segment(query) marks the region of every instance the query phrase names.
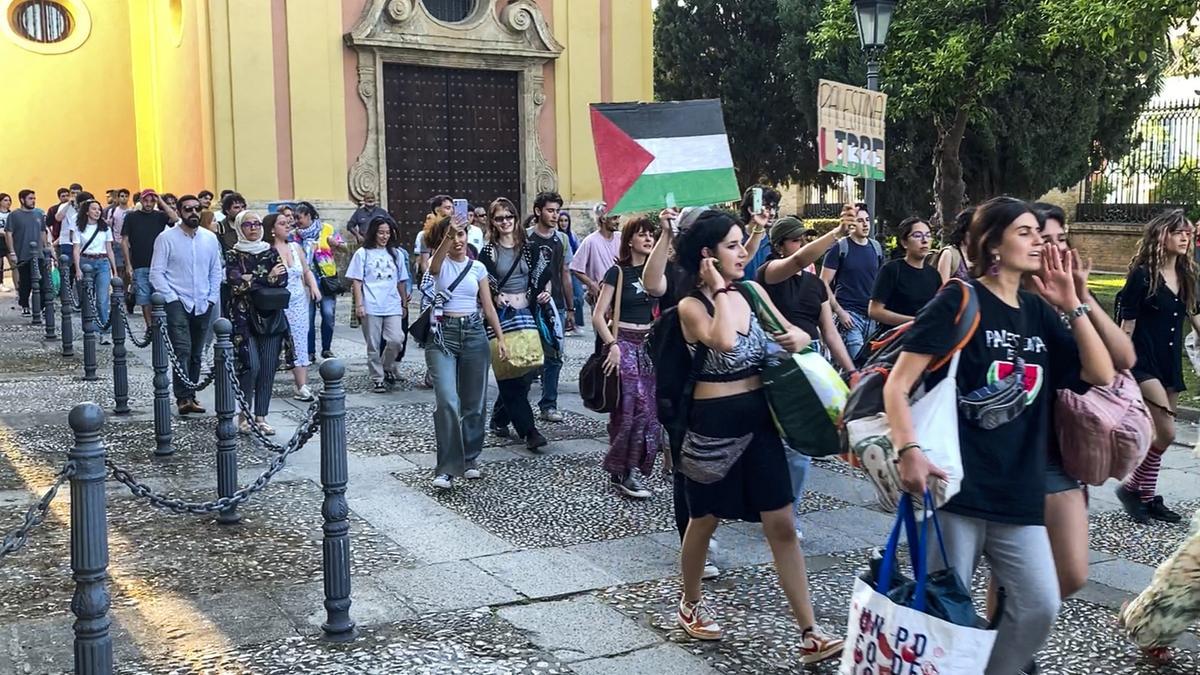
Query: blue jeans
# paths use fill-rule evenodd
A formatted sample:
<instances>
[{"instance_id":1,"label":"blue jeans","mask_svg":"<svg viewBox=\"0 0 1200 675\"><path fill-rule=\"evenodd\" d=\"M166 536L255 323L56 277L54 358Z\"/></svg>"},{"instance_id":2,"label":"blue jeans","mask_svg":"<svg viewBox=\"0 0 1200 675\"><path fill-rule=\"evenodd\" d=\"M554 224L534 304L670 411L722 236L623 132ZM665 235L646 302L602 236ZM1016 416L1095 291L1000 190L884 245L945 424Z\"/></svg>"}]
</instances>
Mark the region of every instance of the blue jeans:
<instances>
[{"instance_id":1,"label":"blue jeans","mask_svg":"<svg viewBox=\"0 0 1200 675\"><path fill-rule=\"evenodd\" d=\"M553 409L557 409L557 402L560 374L563 364L563 359L561 351L542 341L544 356L544 364L542 369L533 371L526 376L531 383L540 374L542 395L538 404L539 410L543 412Z\"/></svg>"},{"instance_id":2,"label":"blue jeans","mask_svg":"<svg viewBox=\"0 0 1200 675\"><path fill-rule=\"evenodd\" d=\"M811 459L807 456L800 453L788 447L785 442L785 452L790 474L795 508L798 511L803 492L803 489L811 463Z\"/></svg>"},{"instance_id":3,"label":"blue jeans","mask_svg":"<svg viewBox=\"0 0 1200 675\"><path fill-rule=\"evenodd\" d=\"M441 341L431 340L425 351L425 358L435 395L434 425L437 444L436 475L462 476L466 469L475 467L483 446L487 385L490 366L490 349L482 318L476 314L468 317L443 317L441 321Z\"/></svg>"},{"instance_id":4,"label":"blue jeans","mask_svg":"<svg viewBox=\"0 0 1200 675\"><path fill-rule=\"evenodd\" d=\"M575 318L576 327L580 329L585 325L585 308L584 310L585 291L583 283L576 277L572 275Z\"/></svg>"},{"instance_id":5,"label":"blue jeans","mask_svg":"<svg viewBox=\"0 0 1200 675\"><path fill-rule=\"evenodd\" d=\"M317 353L315 346L316 324L316 314L317 304L320 304L321 316L321 336L322 352L331 351L335 321L336 305L336 295L323 295L320 303L309 303L309 315L310 323L307 338L309 355L314 357Z\"/></svg>"},{"instance_id":6,"label":"blue jeans","mask_svg":"<svg viewBox=\"0 0 1200 675\"><path fill-rule=\"evenodd\" d=\"M859 353L875 331L875 322L871 320L864 314L860 314L850 310L845 310L851 319L852 324L851 328L840 328L845 346L851 359L858 363Z\"/></svg>"},{"instance_id":7,"label":"blue jeans","mask_svg":"<svg viewBox=\"0 0 1200 675\"><path fill-rule=\"evenodd\" d=\"M108 333L108 330L99 330L109 321L110 311L111 284L112 270L107 260L85 259L81 258L81 264L91 264L95 270L95 294L98 314L97 318L98 322L97 327L98 332Z\"/></svg>"}]
</instances>

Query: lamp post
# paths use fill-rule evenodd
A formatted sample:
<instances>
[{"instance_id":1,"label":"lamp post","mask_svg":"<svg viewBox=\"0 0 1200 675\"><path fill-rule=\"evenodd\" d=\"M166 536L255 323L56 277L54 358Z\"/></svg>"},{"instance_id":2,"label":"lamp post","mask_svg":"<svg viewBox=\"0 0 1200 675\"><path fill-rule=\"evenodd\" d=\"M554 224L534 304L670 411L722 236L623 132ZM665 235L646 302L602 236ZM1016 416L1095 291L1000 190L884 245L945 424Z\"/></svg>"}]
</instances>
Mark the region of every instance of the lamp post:
<instances>
[{"instance_id":1,"label":"lamp post","mask_svg":"<svg viewBox=\"0 0 1200 675\"><path fill-rule=\"evenodd\" d=\"M884 50L886 40L896 5L896 0L852 0L861 45L867 60L867 89L871 91L879 91L879 62ZM875 221L876 185L872 178L864 178L864 198L871 221L871 237L876 236Z\"/></svg>"}]
</instances>

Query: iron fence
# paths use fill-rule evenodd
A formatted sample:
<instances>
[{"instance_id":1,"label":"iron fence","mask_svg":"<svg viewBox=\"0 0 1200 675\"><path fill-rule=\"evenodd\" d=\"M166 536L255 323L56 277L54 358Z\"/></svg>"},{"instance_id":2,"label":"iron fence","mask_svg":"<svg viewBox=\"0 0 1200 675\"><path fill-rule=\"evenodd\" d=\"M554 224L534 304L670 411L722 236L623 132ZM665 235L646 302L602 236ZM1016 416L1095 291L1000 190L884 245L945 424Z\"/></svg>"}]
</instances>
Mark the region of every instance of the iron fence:
<instances>
[{"instance_id":1,"label":"iron fence","mask_svg":"<svg viewBox=\"0 0 1200 675\"><path fill-rule=\"evenodd\" d=\"M1154 103L1142 112L1131 132L1131 151L1122 158L1110 162L1084 180L1082 199L1076 209L1076 222L1145 222L1164 210L1171 208L1194 209L1200 201L1200 99Z\"/></svg>"}]
</instances>

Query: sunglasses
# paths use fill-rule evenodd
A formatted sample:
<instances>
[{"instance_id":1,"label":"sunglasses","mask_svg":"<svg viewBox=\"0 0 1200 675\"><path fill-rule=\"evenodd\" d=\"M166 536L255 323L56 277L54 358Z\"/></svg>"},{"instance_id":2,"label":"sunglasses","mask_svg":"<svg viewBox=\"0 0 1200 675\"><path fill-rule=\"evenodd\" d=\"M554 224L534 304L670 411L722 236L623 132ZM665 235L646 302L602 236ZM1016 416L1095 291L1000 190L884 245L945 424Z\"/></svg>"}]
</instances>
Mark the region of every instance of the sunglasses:
<instances>
[{"instance_id":1,"label":"sunglasses","mask_svg":"<svg viewBox=\"0 0 1200 675\"><path fill-rule=\"evenodd\" d=\"M199 213L202 209L198 206L188 206L186 207L182 207L181 210L184 213Z\"/></svg>"},{"instance_id":2,"label":"sunglasses","mask_svg":"<svg viewBox=\"0 0 1200 675\"><path fill-rule=\"evenodd\" d=\"M493 217L492 221L501 222L515 222L516 217L512 215L506 215L500 216Z\"/></svg>"}]
</instances>

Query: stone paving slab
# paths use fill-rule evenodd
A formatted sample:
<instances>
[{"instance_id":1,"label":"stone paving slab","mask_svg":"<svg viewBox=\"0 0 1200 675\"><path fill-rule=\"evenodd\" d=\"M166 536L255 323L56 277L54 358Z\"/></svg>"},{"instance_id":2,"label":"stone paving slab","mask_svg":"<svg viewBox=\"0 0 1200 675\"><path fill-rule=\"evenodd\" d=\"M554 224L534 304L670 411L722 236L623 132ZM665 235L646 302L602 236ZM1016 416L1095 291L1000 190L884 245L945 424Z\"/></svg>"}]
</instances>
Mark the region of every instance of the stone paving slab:
<instances>
[{"instance_id":1,"label":"stone paving slab","mask_svg":"<svg viewBox=\"0 0 1200 675\"><path fill-rule=\"evenodd\" d=\"M235 589L321 580L321 492L318 485L303 481L273 484L241 510L243 522L230 526L217 525L210 517L174 515L151 507L131 498L108 499L111 591L114 607L131 606L157 593L208 594ZM60 520L52 520L33 534L27 547L0 567L0 616L22 618L69 612L72 586L69 564L69 529ZM414 556L351 512L351 568L354 575L416 564ZM0 522L12 523L25 509L10 507L0 510ZM200 501L214 498L211 492L183 491L180 497Z\"/></svg>"},{"instance_id":2,"label":"stone paving slab","mask_svg":"<svg viewBox=\"0 0 1200 675\"><path fill-rule=\"evenodd\" d=\"M460 481L452 491L438 491L429 484L429 474L423 471L402 472L394 474L401 483L426 493L446 507L502 538L520 546L535 547L567 546L674 529L670 482L656 470L643 482L656 494L649 500L633 500L620 496L609 486L607 476L601 467L602 454L545 456L484 465L486 476L482 481Z\"/></svg>"},{"instance_id":3,"label":"stone paving slab","mask_svg":"<svg viewBox=\"0 0 1200 675\"><path fill-rule=\"evenodd\" d=\"M678 646L666 644L661 644L612 657L604 657L570 664L572 670L580 675L626 675L632 673L652 673L656 675L716 675L717 672Z\"/></svg>"},{"instance_id":4,"label":"stone paving slab","mask_svg":"<svg viewBox=\"0 0 1200 675\"><path fill-rule=\"evenodd\" d=\"M353 454L375 456L399 453L436 453L437 443L433 424L434 404L430 402L391 402L386 394L369 400L378 401L371 407L348 407L346 414L348 447ZM551 442L575 439L590 438L604 433L604 424L586 416L571 412L563 412L565 418L562 423L539 423L539 429ZM523 447L523 441L515 438L504 438L488 433L484 442L485 448ZM283 412L283 417L299 421L303 414L294 411Z\"/></svg>"},{"instance_id":5,"label":"stone paving slab","mask_svg":"<svg viewBox=\"0 0 1200 675\"><path fill-rule=\"evenodd\" d=\"M109 459L130 471L140 480L163 478L200 478L215 481L216 453L216 417L206 416L172 419L174 454L160 458L155 456L154 425L152 421L132 421L105 424L102 433ZM24 486L20 469L27 465L58 468L66 459L66 454L73 443L73 433L65 423L18 429L0 435L0 489L18 489ZM248 436L238 435L238 468L265 467L277 454L259 445Z\"/></svg>"},{"instance_id":6,"label":"stone paving slab","mask_svg":"<svg viewBox=\"0 0 1200 675\"><path fill-rule=\"evenodd\" d=\"M578 554L563 549L545 549L522 550L472 559L473 563L528 598L534 599L558 597L622 583L618 577L590 563L588 559Z\"/></svg>"},{"instance_id":7,"label":"stone paving slab","mask_svg":"<svg viewBox=\"0 0 1200 675\"><path fill-rule=\"evenodd\" d=\"M660 640L654 633L636 624L596 598L585 597L502 608L497 612L501 617L527 633L531 641L566 663L617 654L657 644Z\"/></svg>"}]
</instances>

